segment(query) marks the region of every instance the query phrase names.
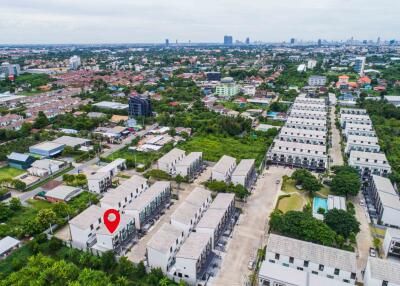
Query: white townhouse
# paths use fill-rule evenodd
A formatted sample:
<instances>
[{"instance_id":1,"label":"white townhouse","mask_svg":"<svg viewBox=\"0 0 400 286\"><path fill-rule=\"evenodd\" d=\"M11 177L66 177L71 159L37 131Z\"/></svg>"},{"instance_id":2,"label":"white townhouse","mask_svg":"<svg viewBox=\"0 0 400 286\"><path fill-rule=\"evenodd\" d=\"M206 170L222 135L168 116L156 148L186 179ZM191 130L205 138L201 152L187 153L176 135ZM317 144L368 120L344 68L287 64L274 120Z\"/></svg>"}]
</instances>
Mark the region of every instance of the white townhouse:
<instances>
[{"instance_id":1,"label":"white townhouse","mask_svg":"<svg viewBox=\"0 0 400 286\"><path fill-rule=\"evenodd\" d=\"M352 108L341 108L340 110L340 114L354 114L363 115L367 115L367 111L366 109Z\"/></svg>"},{"instance_id":2,"label":"white townhouse","mask_svg":"<svg viewBox=\"0 0 400 286\"><path fill-rule=\"evenodd\" d=\"M318 105L312 104L298 103L294 103L291 108L293 110L298 110L315 111L321 111L326 112L326 105Z\"/></svg>"},{"instance_id":3,"label":"white townhouse","mask_svg":"<svg viewBox=\"0 0 400 286\"><path fill-rule=\"evenodd\" d=\"M380 147L378 143L378 138L376 137L363 136L355 135L348 135L346 143L345 152L348 153L351 151L357 151L370 152L379 153L380 151Z\"/></svg>"},{"instance_id":4,"label":"white townhouse","mask_svg":"<svg viewBox=\"0 0 400 286\"><path fill-rule=\"evenodd\" d=\"M95 172L87 175L88 184L88 188L90 192L97 193L99 194L105 192L111 186L112 182L112 178L118 174L122 170L126 169L126 160L119 158L100 168Z\"/></svg>"},{"instance_id":5,"label":"white townhouse","mask_svg":"<svg viewBox=\"0 0 400 286\"><path fill-rule=\"evenodd\" d=\"M193 230L201 218L203 214L208 208L212 201L211 192L200 187L196 187L187 197L183 203L172 213L171 218L171 224L180 229L184 231L186 236Z\"/></svg>"},{"instance_id":6,"label":"white townhouse","mask_svg":"<svg viewBox=\"0 0 400 286\"><path fill-rule=\"evenodd\" d=\"M267 154L269 161L274 164L294 166L295 167L301 167L314 170L325 170L327 166L327 157L326 146L298 143L292 142L282 141L276 140L270 148Z\"/></svg>"},{"instance_id":7,"label":"white townhouse","mask_svg":"<svg viewBox=\"0 0 400 286\"><path fill-rule=\"evenodd\" d=\"M164 208L170 201L171 197L171 186L169 181L157 181L142 193L135 199L130 203L123 209L123 213L127 214L134 217L135 221L135 225L137 229L142 229L145 224L151 219L155 218Z\"/></svg>"},{"instance_id":8,"label":"white townhouse","mask_svg":"<svg viewBox=\"0 0 400 286\"><path fill-rule=\"evenodd\" d=\"M365 178L372 174L376 175L385 176L389 175L391 172L391 167L388 162L385 153L374 153L358 151L351 151L349 159L349 165L357 169L362 177Z\"/></svg>"},{"instance_id":9,"label":"white townhouse","mask_svg":"<svg viewBox=\"0 0 400 286\"><path fill-rule=\"evenodd\" d=\"M186 156L176 164L176 172L177 176L178 174L184 177L188 177L190 179L188 180L193 180L196 176L202 169L203 161L202 152L191 152L190 154Z\"/></svg>"},{"instance_id":10,"label":"white townhouse","mask_svg":"<svg viewBox=\"0 0 400 286\"><path fill-rule=\"evenodd\" d=\"M327 113L324 111L317 111L299 110L293 110L293 108L290 112L289 117L304 119L309 120L315 119L316 120L326 120L327 117Z\"/></svg>"},{"instance_id":11,"label":"white townhouse","mask_svg":"<svg viewBox=\"0 0 400 286\"><path fill-rule=\"evenodd\" d=\"M369 257L364 274L364 286L400 286L400 263L373 257Z\"/></svg>"},{"instance_id":12,"label":"white townhouse","mask_svg":"<svg viewBox=\"0 0 400 286\"><path fill-rule=\"evenodd\" d=\"M270 264L282 266L282 270L286 268L307 272L313 275L335 280L341 282L355 284L357 268L356 257L355 253L339 249L316 244L279 235L274 234L270 234L267 245L266 252L266 257L264 263ZM260 277L260 285L268 285L267 281L270 281L270 285L298 285L283 282L282 284L274 284L275 282L270 279L267 272L264 277ZM287 274L278 277L284 281L290 278L289 272L282 271ZM299 284L303 286L308 284ZM331 285L329 284L320 284L323 285Z\"/></svg>"},{"instance_id":13,"label":"white townhouse","mask_svg":"<svg viewBox=\"0 0 400 286\"><path fill-rule=\"evenodd\" d=\"M310 130L296 128L292 128L288 127L284 126L286 127L282 127L279 133L278 138L282 141L296 142L308 144L325 145L327 140L326 131Z\"/></svg>"},{"instance_id":14,"label":"white townhouse","mask_svg":"<svg viewBox=\"0 0 400 286\"><path fill-rule=\"evenodd\" d=\"M255 165L255 160L253 159L242 159L233 172L231 178L232 183L236 185L240 184L249 190L252 186L256 180L257 176Z\"/></svg>"},{"instance_id":15,"label":"white townhouse","mask_svg":"<svg viewBox=\"0 0 400 286\"><path fill-rule=\"evenodd\" d=\"M176 170L176 164L180 161L185 157L185 151L182 150L177 148L175 148L170 151L161 157L157 162L157 168L171 175L175 174Z\"/></svg>"},{"instance_id":16,"label":"white townhouse","mask_svg":"<svg viewBox=\"0 0 400 286\"><path fill-rule=\"evenodd\" d=\"M111 208L120 211L122 210L135 199L141 194L149 187L146 179L140 176L135 175L123 182L118 187L114 189L110 189L100 200L100 205L102 208L109 209Z\"/></svg>"},{"instance_id":17,"label":"white townhouse","mask_svg":"<svg viewBox=\"0 0 400 286\"><path fill-rule=\"evenodd\" d=\"M126 159L118 158L97 170L97 172L104 173L109 173L112 177L115 176L121 171L126 169Z\"/></svg>"},{"instance_id":18,"label":"white townhouse","mask_svg":"<svg viewBox=\"0 0 400 286\"><path fill-rule=\"evenodd\" d=\"M299 118L291 117L289 117L286 122L285 127L290 128L300 129L309 130L323 131L326 132L327 130L327 125L326 120L314 120L316 119L311 120L307 120Z\"/></svg>"},{"instance_id":19,"label":"white townhouse","mask_svg":"<svg viewBox=\"0 0 400 286\"><path fill-rule=\"evenodd\" d=\"M351 135L364 136L372 137L376 137L376 134L374 130L372 125L358 124L348 123L343 130L343 133L346 138L347 138Z\"/></svg>"},{"instance_id":20,"label":"white townhouse","mask_svg":"<svg viewBox=\"0 0 400 286\"><path fill-rule=\"evenodd\" d=\"M232 157L225 155L223 155L213 168L212 171L212 180L221 181L226 182L226 183L230 182L231 176L233 172L236 167L236 159Z\"/></svg>"},{"instance_id":21,"label":"white townhouse","mask_svg":"<svg viewBox=\"0 0 400 286\"><path fill-rule=\"evenodd\" d=\"M386 231L384 239L382 246L383 252L385 256L385 258L390 257L388 256L393 257L400 258L400 229L397 229L388 227L387 229L386 227Z\"/></svg>"},{"instance_id":22,"label":"white townhouse","mask_svg":"<svg viewBox=\"0 0 400 286\"><path fill-rule=\"evenodd\" d=\"M299 96L295 99L294 103L298 103L314 105L326 105L326 99L312 98L305 97Z\"/></svg>"},{"instance_id":23,"label":"white townhouse","mask_svg":"<svg viewBox=\"0 0 400 286\"><path fill-rule=\"evenodd\" d=\"M146 252L148 264L151 268L160 268L164 273L168 273L171 267L175 262L175 257L183 242L185 238L184 232L180 229L170 224L165 223L161 227L150 240L147 244L147 252Z\"/></svg>"},{"instance_id":24,"label":"white townhouse","mask_svg":"<svg viewBox=\"0 0 400 286\"><path fill-rule=\"evenodd\" d=\"M347 114L343 113L340 117L340 124L342 128L345 128L347 124L355 124L368 125L372 125L372 122L368 114Z\"/></svg>"},{"instance_id":25,"label":"white townhouse","mask_svg":"<svg viewBox=\"0 0 400 286\"><path fill-rule=\"evenodd\" d=\"M189 236L185 241L178 252L176 256L176 261L170 272L177 281L182 280L191 285L197 285L198 281L202 279L203 275L206 271L207 265L207 261L212 252L212 242L211 235L206 233L202 233L192 232Z\"/></svg>"},{"instance_id":26,"label":"white townhouse","mask_svg":"<svg viewBox=\"0 0 400 286\"><path fill-rule=\"evenodd\" d=\"M383 225L395 227L400 227L400 198L397 192L388 178L383 177L375 175L373 175L369 178L367 190L374 206L376 211L377 218L379 223Z\"/></svg>"}]
</instances>

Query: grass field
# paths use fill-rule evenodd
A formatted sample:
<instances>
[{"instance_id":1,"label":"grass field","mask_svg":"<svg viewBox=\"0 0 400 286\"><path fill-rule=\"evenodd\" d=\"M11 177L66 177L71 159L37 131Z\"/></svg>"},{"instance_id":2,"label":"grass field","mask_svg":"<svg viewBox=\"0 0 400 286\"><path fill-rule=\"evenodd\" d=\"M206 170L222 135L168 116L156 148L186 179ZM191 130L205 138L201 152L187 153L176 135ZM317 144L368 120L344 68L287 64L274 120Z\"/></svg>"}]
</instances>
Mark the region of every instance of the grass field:
<instances>
[{"instance_id":1,"label":"grass field","mask_svg":"<svg viewBox=\"0 0 400 286\"><path fill-rule=\"evenodd\" d=\"M283 181L282 186L281 188L282 192L287 193L299 192L295 185L295 181L292 179L288 178Z\"/></svg>"},{"instance_id":2,"label":"grass field","mask_svg":"<svg viewBox=\"0 0 400 286\"><path fill-rule=\"evenodd\" d=\"M257 167L262 161L269 145L273 141L264 137L250 138L241 138L237 139L232 137L226 137L211 135L205 136L196 136L185 142L178 145L178 147L188 152L203 152L203 158L208 161L216 162L224 155L228 155L240 160L243 159L248 159L255 158Z\"/></svg>"},{"instance_id":3,"label":"grass field","mask_svg":"<svg viewBox=\"0 0 400 286\"><path fill-rule=\"evenodd\" d=\"M14 177L19 175L25 173L25 172L26 171L15 168L9 167L4 167L0 168L0 179L10 178L14 178Z\"/></svg>"},{"instance_id":4,"label":"grass field","mask_svg":"<svg viewBox=\"0 0 400 286\"><path fill-rule=\"evenodd\" d=\"M161 157L165 152L161 151L162 149L160 151L154 152L150 152L144 153L146 152L131 151L126 147L122 149L113 153L106 158L108 160L114 160L117 158L123 158L127 160L129 160L133 162L136 162L136 164L143 164L147 166L148 167L155 161Z\"/></svg>"},{"instance_id":5,"label":"grass field","mask_svg":"<svg viewBox=\"0 0 400 286\"><path fill-rule=\"evenodd\" d=\"M290 197L285 197L281 199L280 200L278 204L277 208L284 213L285 213L289 211L301 211L304 205L304 200L302 196L298 194L291 194Z\"/></svg>"}]
</instances>

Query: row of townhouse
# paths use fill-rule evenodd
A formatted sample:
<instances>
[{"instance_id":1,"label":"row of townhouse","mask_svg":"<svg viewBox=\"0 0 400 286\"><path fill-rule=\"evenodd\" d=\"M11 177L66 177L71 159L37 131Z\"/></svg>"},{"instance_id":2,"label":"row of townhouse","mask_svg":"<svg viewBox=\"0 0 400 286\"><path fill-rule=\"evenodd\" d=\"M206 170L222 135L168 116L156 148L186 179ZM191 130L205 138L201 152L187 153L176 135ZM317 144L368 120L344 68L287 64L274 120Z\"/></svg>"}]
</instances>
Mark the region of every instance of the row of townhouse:
<instances>
[{"instance_id":1,"label":"row of townhouse","mask_svg":"<svg viewBox=\"0 0 400 286\"><path fill-rule=\"evenodd\" d=\"M71 234L71 241L73 246L83 249L91 248L96 249L102 252L112 250L119 252L124 247L136 238L138 233L149 220L158 216L168 203L170 202L171 190L170 182L164 181L159 181L150 186L148 185L147 180L139 176L133 176L114 189L107 192L100 201L100 206L93 205L69 221L69 225ZM121 216L121 221L116 231L111 233L106 229L103 219L104 212L109 209L114 209L118 210Z\"/></svg>"},{"instance_id":2,"label":"row of townhouse","mask_svg":"<svg viewBox=\"0 0 400 286\"><path fill-rule=\"evenodd\" d=\"M227 155L223 155L220 159L215 165L212 170L212 174L211 179L217 181L222 181L228 183L232 182L233 184L237 185L239 184L243 186L247 189L251 189L257 177L254 159L242 159L238 165L236 163L236 159Z\"/></svg>"},{"instance_id":3,"label":"row of townhouse","mask_svg":"<svg viewBox=\"0 0 400 286\"><path fill-rule=\"evenodd\" d=\"M111 186L113 177L117 175L122 170L126 169L126 159L119 158L100 168L95 172L88 174L87 175L88 184L88 188L90 192L100 194L106 192Z\"/></svg>"},{"instance_id":4,"label":"row of townhouse","mask_svg":"<svg viewBox=\"0 0 400 286\"><path fill-rule=\"evenodd\" d=\"M183 280L191 285L195 285L201 280L203 280L204 274L213 256L213 250L215 246L233 217L235 211L233 194L218 194L215 199L211 203L211 193L203 188L196 188L176 210L172 216L169 224L164 224L147 244L147 257L148 265L152 268L159 268L173 279L178 281ZM188 207L190 204L192 208Z\"/></svg>"},{"instance_id":5,"label":"row of townhouse","mask_svg":"<svg viewBox=\"0 0 400 286\"><path fill-rule=\"evenodd\" d=\"M178 148L174 148L159 159L158 158L157 165L158 169L162 170L171 175L180 175L184 177L188 177L189 180L193 180L202 170L203 165L203 161L202 152L192 152L186 156L184 151Z\"/></svg>"},{"instance_id":6,"label":"row of townhouse","mask_svg":"<svg viewBox=\"0 0 400 286\"><path fill-rule=\"evenodd\" d=\"M267 153L268 162L273 164L284 165L301 168L305 168L317 171L324 171L328 163L328 159L326 147L327 139L327 110L325 99L320 99L297 97L290 110L288 119L284 127L282 127L279 134L270 147ZM300 106L301 109L296 109Z\"/></svg>"}]
</instances>

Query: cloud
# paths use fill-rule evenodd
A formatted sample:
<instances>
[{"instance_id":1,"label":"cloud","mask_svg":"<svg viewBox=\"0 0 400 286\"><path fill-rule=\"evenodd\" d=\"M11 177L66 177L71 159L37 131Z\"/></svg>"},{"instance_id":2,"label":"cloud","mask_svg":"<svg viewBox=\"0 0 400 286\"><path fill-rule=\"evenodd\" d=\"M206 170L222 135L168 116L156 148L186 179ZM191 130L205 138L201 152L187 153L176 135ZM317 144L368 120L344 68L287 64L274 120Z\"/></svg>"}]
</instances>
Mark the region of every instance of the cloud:
<instances>
[{"instance_id":1,"label":"cloud","mask_svg":"<svg viewBox=\"0 0 400 286\"><path fill-rule=\"evenodd\" d=\"M397 37L400 19L396 13L400 10L400 2L389 0L263 0L253 0L249 1L237 0L148 0L144 1L132 0L15 0L0 4L0 38L2 43L106 43L161 42L166 38L197 42L221 42L224 34L231 34L236 39L250 38L266 41L283 41L293 37L306 40L322 38L327 39L345 39L353 36L360 39L393 38Z\"/></svg>"}]
</instances>

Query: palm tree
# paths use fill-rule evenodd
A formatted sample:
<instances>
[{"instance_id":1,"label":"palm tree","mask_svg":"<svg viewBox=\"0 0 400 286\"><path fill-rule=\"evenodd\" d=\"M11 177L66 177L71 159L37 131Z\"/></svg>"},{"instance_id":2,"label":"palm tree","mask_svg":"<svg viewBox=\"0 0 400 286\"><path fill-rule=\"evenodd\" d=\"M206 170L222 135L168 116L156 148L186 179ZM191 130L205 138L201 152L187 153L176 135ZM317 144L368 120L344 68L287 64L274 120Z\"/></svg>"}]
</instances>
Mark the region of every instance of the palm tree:
<instances>
[{"instance_id":1,"label":"palm tree","mask_svg":"<svg viewBox=\"0 0 400 286\"><path fill-rule=\"evenodd\" d=\"M167 277L163 277L159 282L159 285L162 286L168 286L169 284L169 279Z\"/></svg>"}]
</instances>

